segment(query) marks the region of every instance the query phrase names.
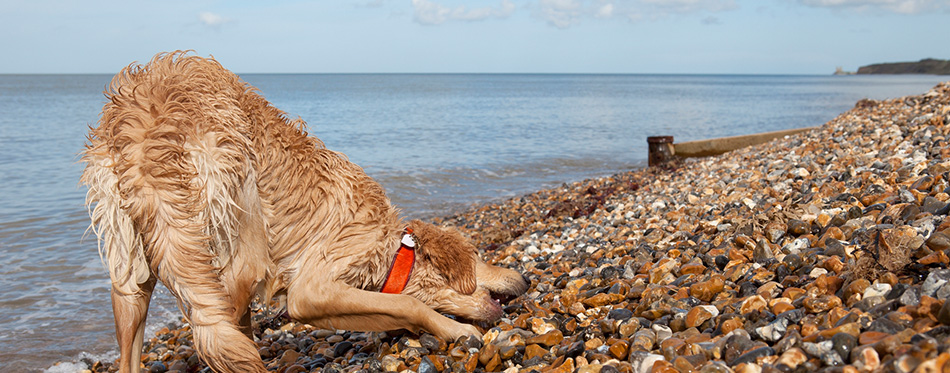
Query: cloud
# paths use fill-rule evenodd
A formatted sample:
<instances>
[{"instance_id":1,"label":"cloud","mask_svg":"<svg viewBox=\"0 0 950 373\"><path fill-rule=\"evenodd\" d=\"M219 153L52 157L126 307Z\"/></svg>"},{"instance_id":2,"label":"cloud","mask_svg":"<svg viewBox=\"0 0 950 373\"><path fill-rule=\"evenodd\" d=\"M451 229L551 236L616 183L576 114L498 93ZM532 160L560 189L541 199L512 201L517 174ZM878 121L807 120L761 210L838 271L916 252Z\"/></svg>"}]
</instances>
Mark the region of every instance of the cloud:
<instances>
[{"instance_id":1,"label":"cloud","mask_svg":"<svg viewBox=\"0 0 950 373\"><path fill-rule=\"evenodd\" d=\"M600 19L618 18L633 21L639 21L645 19L660 19L668 16L697 13L713 13L731 10L738 8L735 0L539 0L536 4L531 6L533 15L558 28L565 29L580 23L584 19L589 17Z\"/></svg>"},{"instance_id":2,"label":"cloud","mask_svg":"<svg viewBox=\"0 0 950 373\"><path fill-rule=\"evenodd\" d=\"M213 28L217 28L226 23L230 22L229 19L214 13L208 12L201 12L198 16L200 22L205 25Z\"/></svg>"},{"instance_id":3,"label":"cloud","mask_svg":"<svg viewBox=\"0 0 950 373\"><path fill-rule=\"evenodd\" d=\"M366 1L355 4L357 7L374 8L380 8L384 5L385 1L386 0L369 0L367 1Z\"/></svg>"},{"instance_id":4,"label":"cloud","mask_svg":"<svg viewBox=\"0 0 950 373\"><path fill-rule=\"evenodd\" d=\"M453 8L428 0L412 0L412 6L414 10L414 20L419 23L425 25L439 25L449 21L480 21L492 18L506 18L512 14L515 10L515 5L509 0L502 0L501 4L497 7L485 7L469 9L462 5Z\"/></svg>"},{"instance_id":5,"label":"cloud","mask_svg":"<svg viewBox=\"0 0 950 373\"><path fill-rule=\"evenodd\" d=\"M640 5L647 9L657 13L665 15L673 13L685 14L708 11L709 12L718 12L736 9L738 7L734 0L640 0Z\"/></svg>"},{"instance_id":6,"label":"cloud","mask_svg":"<svg viewBox=\"0 0 950 373\"><path fill-rule=\"evenodd\" d=\"M587 11L584 10L580 2L575 0L540 0L538 9L535 13L552 25L561 29L565 29L579 22L581 18ZM609 6L612 14L612 4L608 4L604 6Z\"/></svg>"},{"instance_id":7,"label":"cloud","mask_svg":"<svg viewBox=\"0 0 950 373\"><path fill-rule=\"evenodd\" d=\"M907 14L916 14L939 9L950 10L950 1L944 0L798 0L798 2L806 6L824 8L849 8L859 10L867 10L878 9L896 13Z\"/></svg>"}]
</instances>

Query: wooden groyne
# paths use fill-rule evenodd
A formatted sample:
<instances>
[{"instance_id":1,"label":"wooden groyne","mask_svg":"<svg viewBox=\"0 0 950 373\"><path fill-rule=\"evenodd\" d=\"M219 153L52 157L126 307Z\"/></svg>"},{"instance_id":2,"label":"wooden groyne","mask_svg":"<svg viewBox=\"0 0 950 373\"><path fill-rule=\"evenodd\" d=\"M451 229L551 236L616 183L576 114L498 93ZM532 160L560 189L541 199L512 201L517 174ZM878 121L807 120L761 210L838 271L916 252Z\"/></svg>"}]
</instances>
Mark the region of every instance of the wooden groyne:
<instances>
[{"instance_id":1,"label":"wooden groyne","mask_svg":"<svg viewBox=\"0 0 950 373\"><path fill-rule=\"evenodd\" d=\"M779 138L812 130L818 127L801 128L754 134L675 143L673 136L656 136L648 137L649 151L649 165L653 166L662 164L676 157L704 157L722 154L734 150L767 142Z\"/></svg>"}]
</instances>

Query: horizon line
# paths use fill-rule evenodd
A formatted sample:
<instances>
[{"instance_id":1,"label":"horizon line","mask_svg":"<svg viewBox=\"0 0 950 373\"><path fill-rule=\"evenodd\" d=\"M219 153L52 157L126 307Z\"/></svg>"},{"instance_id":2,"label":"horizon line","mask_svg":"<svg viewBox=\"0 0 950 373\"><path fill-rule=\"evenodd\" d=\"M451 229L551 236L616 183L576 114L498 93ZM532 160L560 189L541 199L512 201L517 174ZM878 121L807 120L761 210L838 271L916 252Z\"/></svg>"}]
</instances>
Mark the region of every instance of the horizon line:
<instances>
[{"instance_id":1,"label":"horizon line","mask_svg":"<svg viewBox=\"0 0 950 373\"><path fill-rule=\"evenodd\" d=\"M875 74L863 74L837 75L833 72L825 73L736 73L714 72L695 72L691 73L675 72L234 72L239 75L606 75L655 75L678 76L838 76L871 75ZM119 72L0 72L0 76L45 76L68 75L115 75ZM935 75L933 74L899 74L903 75ZM879 75L898 75L896 74L876 74Z\"/></svg>"}]
</instances>

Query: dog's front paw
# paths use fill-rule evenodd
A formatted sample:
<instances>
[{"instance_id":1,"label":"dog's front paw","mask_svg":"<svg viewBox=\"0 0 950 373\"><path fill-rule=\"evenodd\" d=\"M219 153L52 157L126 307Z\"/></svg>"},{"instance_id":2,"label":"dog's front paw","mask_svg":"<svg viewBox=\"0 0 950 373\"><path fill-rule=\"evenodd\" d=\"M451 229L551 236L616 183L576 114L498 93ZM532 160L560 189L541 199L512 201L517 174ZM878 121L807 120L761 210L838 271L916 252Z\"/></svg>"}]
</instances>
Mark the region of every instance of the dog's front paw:
<instances>
[{"instance_id":1,"label":"dog's front paw","mask_svg":"<svg viewBox=\"0 0 950 373\"><path fill-rule=\"evenodd\" d=\"M444 329L440 336L443 339L447 341L454 341L463 336L481 339L483 334L473 325L453 322L456 325L451 325Z\"/></svg>"}]
</instances>

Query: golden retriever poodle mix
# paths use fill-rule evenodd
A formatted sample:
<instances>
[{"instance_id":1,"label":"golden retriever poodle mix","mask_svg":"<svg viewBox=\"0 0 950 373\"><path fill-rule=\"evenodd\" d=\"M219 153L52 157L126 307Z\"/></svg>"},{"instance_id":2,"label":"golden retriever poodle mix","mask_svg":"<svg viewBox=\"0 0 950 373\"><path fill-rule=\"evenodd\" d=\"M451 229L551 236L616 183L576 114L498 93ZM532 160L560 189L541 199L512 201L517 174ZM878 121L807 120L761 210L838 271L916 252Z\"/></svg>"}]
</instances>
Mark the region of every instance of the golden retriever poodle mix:
<instances>
[{"instance_id":1,"label":"golden retriever poodle mix","mask_svg":"<svg viewBox=\"0 0 950 373\"><path fill-rule=\"evenodd\" d=\"M266 301L278 294L286 294L287 311L293 319L321 328L369 331L404 329L430 332L446 340L481 333L473 326L442 316L442 312L473 320L496 321L504 312L492 295L520 296L529 286L518 272L482 263L474 246L455 230L417 221L402 221L379 184L341 154L327 149L319 139L307 135L303 121L291 119L264 99L257 90L213 60L178 52L157 55L146 65L131 64L116 75L105 92L108 100L81 156L85 166L81 180L88 188L87 203L101 254L108 266L112 284L111 294L122 372L139 370L145 321L151 293L158 279L177 297L182 312L193 329L194 346L205 363L220 372L262 372L266 371L250 334L249 303L257 297Z\"/></svg>"}]
</instances>

